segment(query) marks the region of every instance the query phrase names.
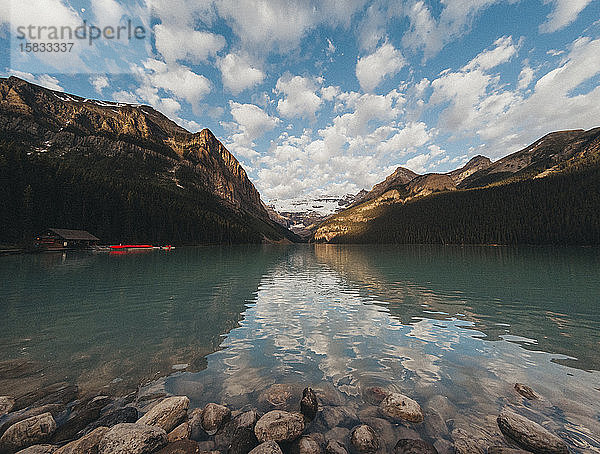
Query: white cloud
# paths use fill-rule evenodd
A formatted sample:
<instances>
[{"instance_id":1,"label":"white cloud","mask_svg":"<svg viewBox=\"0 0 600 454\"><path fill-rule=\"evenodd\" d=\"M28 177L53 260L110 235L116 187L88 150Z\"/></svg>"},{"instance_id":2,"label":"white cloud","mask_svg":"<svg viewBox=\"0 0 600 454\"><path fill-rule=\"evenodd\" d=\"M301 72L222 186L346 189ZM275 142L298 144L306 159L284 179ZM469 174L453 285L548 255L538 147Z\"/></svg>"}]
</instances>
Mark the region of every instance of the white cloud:
<instances>
[{"instance_id":1,"label":"white cloud","mask_svg":"<svg viewBox=\"0 0 600 454\"><path fill-rule=\"evenodd\" d=\"M404 65L405 67L406 62L400 51L396 50L393 45L389 43L385 43L372 54L358 59L356 66L356 75L363 90L368 91L372 91L387 77L397 74Z\"/></svg>"},{"instance_id":2,"label":"white cloud","mask_svg":"<svg viewBox=\"0 0 600 454\"><path fill-rule=\"evenodd\" d=\"M534 78L535 73L533 69L528 65L521 70L518 79L518 88L523 90L529 87Z\"/></svg>"},{"instance_id":3,"label":"white cloud","mask_svg":"<svg viewBox=\"0 0 600 454\"><path fill-rule=\"evenodd\" d=\"M56 91L64 92L63 88L60 84L59 80L47 74L34 75L30 73L15 70L11 70L10 74L22 79L41 86L48 89Z\"/></svg>"},{"instance_id":4,"label":"white cloud","mask_svg":"<svg viewBox=\"0 0 600 454\"><path fill-rule=\"evenodd\" d=\"M517 54L518 48L513 42L512 36L497 39L494 44L496 47L490 50L486 50L480 53L462 69L466 71L478 68L483 70L487 70L509 61L513 56Z\"/></svg>"},{"instance_id":5,"label":"white cloud","mask_svg":"<svg viewBox=\"0 0 600 454\"><path fill-rule=\"evenodd\" d=\"M273 129L281 122L278 118L271 116L259 107L252 104L243 104L232 101L229 101L230 111L235 122L223 125L234 131L227 145L234 154L251 159L257 158L258 154L253 148L255 145L254 141L261 137L267 132Z\"/></svg>"},{"instance_id":6,"label":"white cloud","mask_svg":"<svg viewBox=\"0 0 600 454\"><path fill-rule=\"evenodd\" d=\"M544 0L545 5L550 3L553 5L553 9L546 19L548 20L539 26L541 33L551 33L562 29L576 20L579 14L593 0Z\"/></svg>"},{"instance_id":7,"label":"white cloud","mask_svg":"<svg viewBox=\"0 0 600 454\"><path fill-rule=\"evenodd\" d=\"M121 18L125 13L123 7L116 0L94 0L91 4L92 10L96 19L96 23L102 26L117 26L119 23Z\"/></svg>"},{"instance_id":8,"label":"white cloud","mask_svg":"<svg viewBox=\"0 0 600 454\"><path fill-rule=\"evenodd\" d=\"M238 94L246 89L262 83L265 77L265 75L263 71L251 65L245 57L230 53L217 61L217 65L221 72L223 85L234 94Z\"/></svg>"},{"instance_id":9,"label":"white cloud","mask_svg":"<svg viewBox=\"0 0 600 454\"><path fill-rule=\"evenodd\" d=\"M294 118L294 117L314 119L317 111L319 110L322 104L322 100L316 93L318 89L314 81L306 77L285 75L277 81L275 90L279 94L285 97L279 100L277 108L280 114L287 118Z\"/></svg>"},{"instance_id":10,"label":"white cloud","mask_svg":"<svg viewBox=\"0 0 600 454\"><path fill-rule=\"evenodd\" d=\"M192 63L199 63L206 60L211 56L215 56L217 52L224 48L226 44L225 38L223 36L204 31L198 31L191 28L185 28L177 25L156 24L154 28L156 43L156 49L163 57L169 63L177 61L189 61Z\"/></svg>"},{"instance_id":11,"label":"white cloud","mask_svg":"<svg viewBox=\"0 0 600 454\"><path fill-rule=\"evenodd\" d=\"M109 87L109 81L107 77L102 75L98 75L90 78L90 83L99 94L102 94L103 89Z\"/></svg>"}]
</instances>

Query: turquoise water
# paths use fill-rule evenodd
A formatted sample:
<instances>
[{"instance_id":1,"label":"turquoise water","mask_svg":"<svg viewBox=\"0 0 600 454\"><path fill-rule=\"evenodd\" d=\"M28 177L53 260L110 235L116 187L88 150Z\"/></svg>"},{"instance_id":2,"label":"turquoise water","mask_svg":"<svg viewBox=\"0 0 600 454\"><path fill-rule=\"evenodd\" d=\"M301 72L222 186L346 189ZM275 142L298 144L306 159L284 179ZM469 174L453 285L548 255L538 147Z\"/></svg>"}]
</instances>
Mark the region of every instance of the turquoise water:
<instances>
[{"instance_id":1,"label":"turquoise water","mask_svg":"<svg viewBox=\"0 0 600 454\"><path fill-rule=\"evenodd\" d=\"M55 254L0 257L0 362L28 361L32 374L16 379L0 375L0 394L16 394L42 382L73 381L83 389L122 392L143 383L146 389L188 394L196 407L217 399L236 408L248 406L273 383L298 383L328 389L360 410L364 388L375 385L400 391L423 404L441 394L453 404L453 425L493 436L495 417L502 406L526 406L530 416L567 439L576 452L595 452L600 446L600 250L596 248L531 248L296 245L193 248L120 255L102 254ZM543 398L537 403L524 402L512 388L516 381L530 385Z\"/></svg>"}]
</instances>

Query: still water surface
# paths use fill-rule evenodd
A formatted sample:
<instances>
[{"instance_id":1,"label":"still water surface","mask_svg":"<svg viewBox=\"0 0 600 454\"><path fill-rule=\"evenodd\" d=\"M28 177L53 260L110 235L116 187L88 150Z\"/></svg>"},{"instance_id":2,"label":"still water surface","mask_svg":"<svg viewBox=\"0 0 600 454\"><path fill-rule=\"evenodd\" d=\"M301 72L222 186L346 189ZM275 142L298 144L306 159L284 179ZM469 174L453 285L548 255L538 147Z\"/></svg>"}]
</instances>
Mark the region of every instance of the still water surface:
<instances>
[{"instance_id":1,"label":"still water surface","mask_svg":"<svg viewBox=\"0 0 600 454\"><path fill-rule=\"evenodd\" d=\"M195 407L217 399L238 409L251 404L273 383L301 383L329 390L360 410L364 390L372 385L400 391L424 405L442 395L453 405L453 426L492 434L496 415L503 406L513 406L565 438L576 452L600 451L600 250L596 248L529 248L294 245L193 248L120 255L100 254L0 256L0 364L26 360L32 373L16 378L0 374L0 394L19 394L44 382L69 381L91 391L124 392L144 382L148 389L188 395ZM543 397L539 403L525 402L512 388L515 382L529 384Z\"/></svg>"}]
</instances>

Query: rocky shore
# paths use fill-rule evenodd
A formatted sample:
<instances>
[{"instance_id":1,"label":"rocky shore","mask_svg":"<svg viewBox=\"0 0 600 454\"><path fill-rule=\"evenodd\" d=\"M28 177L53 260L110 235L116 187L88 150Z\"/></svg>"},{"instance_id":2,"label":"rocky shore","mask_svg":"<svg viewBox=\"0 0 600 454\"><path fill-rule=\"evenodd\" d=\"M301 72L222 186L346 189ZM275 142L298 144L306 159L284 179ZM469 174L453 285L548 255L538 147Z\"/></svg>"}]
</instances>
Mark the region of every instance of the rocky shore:
<instances>
[{"instance_id":1,"label":"rocky shore","mask_svg":"<svg viewBox=\"0 0 600 454\"><path fill-rule=\"evenodd\" d=\"M138 391L122 397L113 397L102 395L80 396L77 387L66 384L57 384L31 395L18 397L0 396L0 454L144 454L148 453L175 454L197 453L264 454L288 453L293 454L393 453L400 454L482 454L547 453L566 454L570 452L566 442L536 422L524 416L525 407L502 408L496 417L497 431L493 434L474 434L456 425L452 417L451 403L442 396L435 396L426 402L420 403L403 394L376 387L367 388L358 407L349 405L336 393L329 389L312 388L297 384L276 384L263 391L255 403L242 408L229 408L216 402L209 403L202 408L190 408L190 399L185 396L148 395ZM530 387L516 383L514 390L524 402L540 398Z\"/></svg>"}]
</instances>

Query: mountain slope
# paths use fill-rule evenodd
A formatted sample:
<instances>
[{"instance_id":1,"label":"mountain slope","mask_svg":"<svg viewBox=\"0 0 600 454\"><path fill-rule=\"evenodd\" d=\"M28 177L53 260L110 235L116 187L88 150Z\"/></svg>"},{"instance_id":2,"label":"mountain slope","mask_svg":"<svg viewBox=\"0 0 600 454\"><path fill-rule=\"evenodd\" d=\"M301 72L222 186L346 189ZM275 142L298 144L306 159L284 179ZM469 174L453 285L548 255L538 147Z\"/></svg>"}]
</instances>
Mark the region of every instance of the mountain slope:
<instances>
[{"instance_id":1,"label":"mountain slope","mask_svg":"<svg viewBox=\"0 0 600 454\"><path fill-rule=\"evenodd\" d=\"M11 222L1 227L0 238L9 241L50 226L57 226L88 229L106 241L166 241L186 243L254 242L296 239L293 234L270 219L257 191L238 162L207 128L193 135L150 107L89 100L43 88L12 77L0 80L0 182L2 189L12 194L0 208Z\"/></svg>"},{"instance_id":2,"label":"mountain slope","mask_svg":"<svg viewBox=\"0 0 600 454\"><path fill-rule=\"evenodd\" d=\"M524 243L547 244L600 244L600 128L589 131L569 131L550 134L523 150L508 156L488 166L485 161L479 160L483 167L469 175L455 187L456 175L464 174L463 169L442 176L431 174L416 178L403 186L390 190L377 198L358 205L331 217L318 227L313 236L313 241L321 242L483 244L491 243L514 244Z\"/></svg>"}]
</instances>

